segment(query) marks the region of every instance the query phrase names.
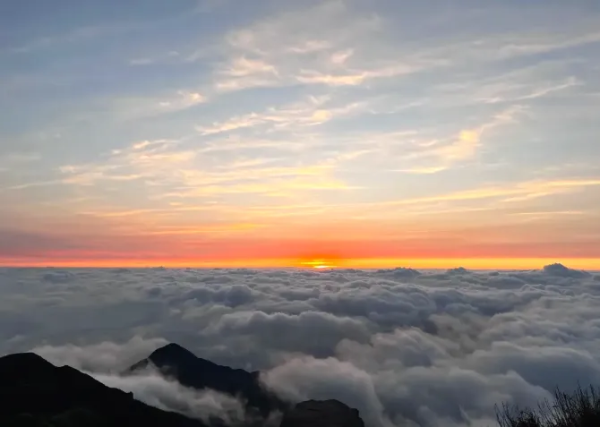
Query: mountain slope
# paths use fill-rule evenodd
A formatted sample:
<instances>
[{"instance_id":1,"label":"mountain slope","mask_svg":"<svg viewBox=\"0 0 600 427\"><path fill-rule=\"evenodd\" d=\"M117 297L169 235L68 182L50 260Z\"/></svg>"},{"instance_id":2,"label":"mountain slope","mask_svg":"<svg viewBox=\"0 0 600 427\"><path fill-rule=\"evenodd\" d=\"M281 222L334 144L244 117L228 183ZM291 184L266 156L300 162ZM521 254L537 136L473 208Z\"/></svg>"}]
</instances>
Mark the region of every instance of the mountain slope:
<instances>
[{"instance_id":1,"label":"mountain slope","mask_svg":"<svg viewBox=\"0 0 600 427\"><path fill-rule=\"evenodd\" d=\"M84 425L88 427L131 426L158 427L204 427L203 423L177 414L160 410L135 400L132 394L107 387L93 378L68 366L56 367L39 356L32 353L24 353L0 357L0 426L24 426L63 427Z\"/></svg>"},{"instance_id":2,"label":"mountain slope","mask_svg":"<svg viewBox=\"0 0 600 427\"><path fill-rule=\"evenodd\" d=\"M278 410L282 411L288 409L288 405L273 394L264 389L260 384L258 371L251 373L241 369L234 369L216 364L207 360L197 357L186 349L176 344L169 344L156 350L147 358L133 365L126 373L131 374L154 365L164 374L174 378L182 385L200 390L205 389L211 389L234 396L238 396L247 402L247 409L258 411L262 416L266 416L273 411Z\"/></svg>"},{"instance_id":3,"label":"mountain slope","mask_svg":"<svg viewBox=\"0 0 600 427\"><path fill-rule=\"evenodd\" d=\"M203 422L147 405L135 399L133 394L108 387L88 375L68 366L58 367L31 352L0 357L0 427L123 427L137 426L144 427L208 427ZM132 367L133 372L151 363L162 366L166 369L177 369L178 376L185 379L190 384L200 385L239 395L249 396L257 406L263 403L265 410L269 411L286 406L281 427L364 427L357 410L348 407L342 403L334 400L302 402L292 408L261 389L258 380L258 374L229 368L198 358L188 351L176 345L170 345L152 354L149 358ZM241 424L232 427L253 427L266 425L260 418L250 417ZM223 421L215 418L210 421L211 427L224 427Z\"/></svg>"}]
</instances>

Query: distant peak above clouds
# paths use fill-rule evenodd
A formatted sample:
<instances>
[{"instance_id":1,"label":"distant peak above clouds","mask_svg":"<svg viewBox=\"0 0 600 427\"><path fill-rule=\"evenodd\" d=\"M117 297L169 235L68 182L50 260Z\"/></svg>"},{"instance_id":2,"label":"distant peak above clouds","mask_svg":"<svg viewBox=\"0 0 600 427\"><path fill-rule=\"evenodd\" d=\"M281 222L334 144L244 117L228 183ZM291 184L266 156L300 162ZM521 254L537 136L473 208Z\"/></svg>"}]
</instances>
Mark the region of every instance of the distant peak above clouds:
<instances>
[{"instance_id":1,"label":"distant peak above clouds","mask_svg":"<svg viewBox=\"0 0 600 427\"><path fill-rule=\"evenodd\" d=\"M543 268L543 271L546 273L554 276L572 278L582 278L589 277L590 273L583 271L571 269L559 263L548 265Z\"/></svg>"},{"instance_id":2,"label":"distant peak above clouds","mask_svg":"<svg viewBox=\"0 0 600 427\"><path fill-rule=\"evenodd\" d=\"M247 405L247 410L257 412L266 417L272 412L281 411L289 406L266 389L261 383L257 372L251 373L241 369L234 369L216 364L210 361L196 357L193 353L178 344L171 343L156 350L147 358L131 366L124 374L128 375L143 372L147 369L155 367L164 375L175 379L184 386L199 390L209 389L243 399Z\"/></svg>"}]
</instances>

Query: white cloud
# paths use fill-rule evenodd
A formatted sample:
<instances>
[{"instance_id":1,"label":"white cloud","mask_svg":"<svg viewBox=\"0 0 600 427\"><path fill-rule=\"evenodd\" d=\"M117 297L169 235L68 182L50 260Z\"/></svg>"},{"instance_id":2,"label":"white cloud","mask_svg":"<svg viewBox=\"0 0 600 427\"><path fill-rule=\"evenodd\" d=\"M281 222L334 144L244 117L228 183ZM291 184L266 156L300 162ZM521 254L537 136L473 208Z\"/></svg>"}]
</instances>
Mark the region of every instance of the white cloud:
<instances>
[{"instance_id":1,"label":"white cloud","mask_svg":"<svg viewBox=\"0 0 600 427\"><path fill-rule=\"evenodd\" d=\"M182 89L170 92L157 94L153 96L125 97L115 99L111 101L110 109L112 115L116 121L129 121L143 119L154 118L167 113L174 113L188 109L208 102L208 97L196 88L190 89Z\"/></svg>"},{"instance_id":2,"label":"white cloud","mask_svg":"<svg viewBox=\"0 0 600 427\"><path fill-rule=\"evenodd\" d=\"M113 342L106 341L91 345L82 347L72 344L61 346L44 345L34 348L32 351L40 355L50 362L60 364L66 364L81 370L96 372L112 372L119 373L138 361L146 357L153 351L167 343L167 341L161 338L145 339L138 336L134 336L130 340L123 344L117 344Z\"/></svg>"},{"instance_id":3,"label":"white cloud","mask_svg":"<svg viewBox=\"0 0 600 427\"><path fill-rule=\"evenodd\" d=\"M284 130L292 131L325 123L334 119L346 117L363 112L369 107L367 101L349 103L345 105L326 105L327 101L313 98L285 105L279 108L271 107L261 112L252 112L246 115L233 117L223 122L215 122L209 125L200 125L195 128L202 136L217 134L261 126L265 126L267 131Z\"/></svg>"},{"instance_id":4,"label":"white cloud","mask_svg":"<svg viewBox=\"0 0 600 427\"><path fill-rule=\"evenodd\" d=\"M334 64L338 64L339 65L343 64L350 58L351 58L354 53L353 49L347 49L345 50L336 52L331 56L331 60Z\"/></svg>"},{"instance_id":5,"label":"white cloud","mask_svg":"<svg viewBox=\"0 0 600 427\"><path fill-rule=\"evenodd\" d=\"M502 127L516 124L518 118L522 116L526 108L516 105L496 114L487 121L479 126L460 130L456 136L445 141L435 140L417 144L417 150L406 155L404 159L412 161L417 160L425 163L421 165L397 170L402 172L420 174L432 174L446 170L457 163L472 159L476 156L482 145L482 138Z\"/></svg>"},{"instance_id":6,"label":"white cloud","mask_svg":"<svg viewBox=\"0 0 600 427\"><path fill-rule=\"evenodd\" d=\"M246 416L243 403L231 396L211 390L198 391L184 387L172 380L167 379L156 373L147 372L142 374L130 376L125 376L98 374L91 374L95 379L110 387L133 393L134 398L152 406L165 410L177 412L193 418L200 419L207 423L216 418L220 419L227 425L237 425L246 419Z\"/></svg>"},{"instance_id":7,"label":"white cloud","mask_svg":"<svg viewBox=\"0 0 600 427\"><path fill-rule=\"evenodd\" d=\"M222 54L229 58L225 66L219 66L217 74L226 78L217 79L215 85L218 90L237 90L265 86L290 86L298 83L309 84L322 84L330 86L359 85L369 79L392 77L413 72L423 66L391 61L380 58L367 65L363 60L358 68L348 68L347 63L359 50L364 53L365 39L371 39L382 26L382 19L375 14L363 15L353 10L343 1L334 0L298 10L288 11L267 18L244 28L233 31L226 36Z\"/></svg>"},{"instance_id":8,"label":"white cloud","mask_svg":"<svg viewBox=\"0 0 600 427\"><path fill-rule=\"evenodd\" d=\"M187 413L225 410L232 418L241 416L236 403L221 396L193 394L153 375L124 379L110 375L168 340L179 342L205 359L248 370L263 369L265 383L293 401L310 398L337 398L361 410L361 415L374 426L419 425L482 426L493 424L495 403L532 404L548 395L556 385L569 389L580 383L600 382L600 331L597 308L600 290L596 276L554 266L538 271L470 272L462 269L440 272L335 270L324 272L305 270L53 270L53 280L43 278L51 272L25 269L1 271L0 326L0 353L33 349L57 364L65 363L90 371L106 383L130 391L156 406L184 408Z\"/></svg>"}]
</instances>

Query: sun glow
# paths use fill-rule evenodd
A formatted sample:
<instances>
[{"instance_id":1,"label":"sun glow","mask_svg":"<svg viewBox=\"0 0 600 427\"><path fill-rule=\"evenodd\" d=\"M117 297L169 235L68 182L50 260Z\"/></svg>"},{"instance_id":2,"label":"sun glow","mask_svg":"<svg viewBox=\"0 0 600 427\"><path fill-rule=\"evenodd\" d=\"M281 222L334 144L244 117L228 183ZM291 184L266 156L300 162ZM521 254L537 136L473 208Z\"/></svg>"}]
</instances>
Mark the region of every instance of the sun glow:
<instances>
[{"instance_id":1,"label":"sun glow","mask_svg":"<svg viewBox=\"0 0 600 427\"><path fill-rule=\"evenodd\" d=\"M304 267L316 269L320 270L331 269L336 267L336 265L329 260L325 259L311 259L313 260L309 260L301 262L301 265Z\"/></svg>"}]
</instances>

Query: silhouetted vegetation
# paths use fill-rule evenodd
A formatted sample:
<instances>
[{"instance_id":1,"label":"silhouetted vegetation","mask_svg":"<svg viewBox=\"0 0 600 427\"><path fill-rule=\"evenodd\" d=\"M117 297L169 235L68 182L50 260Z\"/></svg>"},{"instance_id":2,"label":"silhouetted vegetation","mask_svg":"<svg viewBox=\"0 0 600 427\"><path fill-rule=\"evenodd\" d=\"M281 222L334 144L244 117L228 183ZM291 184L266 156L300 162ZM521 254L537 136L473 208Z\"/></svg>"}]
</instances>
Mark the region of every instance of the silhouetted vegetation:
<instances>
[{"instance_id":1,"label":"silhouetted vegetation","mask_svg":"<svg viewBox=\"0 0 600 427\"><path fill-rule=\"evenodd\" d=\"M595 427L600 426L600 395L597 389L592 386L587 390L580 387L572 393L565 393L558 389L554 392L554 401L541 401L535 409L530 408L522 409L518 407L504 404L501 408L497 408L497 419L501 427Z\"/></svg>"}]
</instances>

